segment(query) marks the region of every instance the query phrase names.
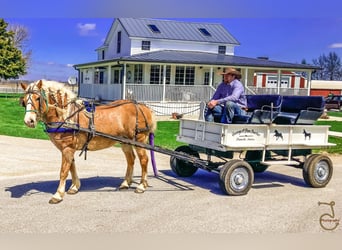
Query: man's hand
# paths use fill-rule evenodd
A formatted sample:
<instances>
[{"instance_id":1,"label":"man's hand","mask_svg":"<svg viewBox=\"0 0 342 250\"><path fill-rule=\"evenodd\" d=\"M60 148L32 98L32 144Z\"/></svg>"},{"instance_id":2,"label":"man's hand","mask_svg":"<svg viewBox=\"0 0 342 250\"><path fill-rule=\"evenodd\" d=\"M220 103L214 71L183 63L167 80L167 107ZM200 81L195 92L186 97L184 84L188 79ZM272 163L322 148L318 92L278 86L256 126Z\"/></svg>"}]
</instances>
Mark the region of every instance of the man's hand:
<instances>
[{"instance_id":1,"label":"man's hand","mask_svg":"<svg viewBox=\"0 0 342 250\"><path fill-rule=\"evenodd\" d=\"M218 104L218 100L213 100L209 101L207 105L208 105L208 108L212 109Z\"/></svg>"}]
</instances>

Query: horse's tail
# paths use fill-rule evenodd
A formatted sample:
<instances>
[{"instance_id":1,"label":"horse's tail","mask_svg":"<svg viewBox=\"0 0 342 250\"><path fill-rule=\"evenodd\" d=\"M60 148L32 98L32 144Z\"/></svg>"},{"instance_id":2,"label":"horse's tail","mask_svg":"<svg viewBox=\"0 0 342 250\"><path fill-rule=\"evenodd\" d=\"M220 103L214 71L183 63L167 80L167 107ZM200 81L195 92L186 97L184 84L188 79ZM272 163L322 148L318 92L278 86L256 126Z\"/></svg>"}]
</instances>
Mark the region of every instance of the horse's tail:
<instances>
[{"instance_id":1,"label":"horse's tail","mask_svg":"<svg viewBox=\"0 0 342 250\"><path fill-rule=\"evenodd\" d=\"M157 121L155 115L155 114L151 109L151 121L149 133L149 143L153 148L154 144L154 133L157 128ZM156 176L158 176L158 172L155 159L155 155L153 150L150 150L151 159L151 163L153 168L154 174Z\"/></svg>"},{"instance_id":2,"label":"horse's tail","mask_svg":"<svg viewBox=\"0 0 342 250\"><path fill-rule=\"evenodd\" d=\"M151 122L150 129L150 133L154 133L157 128L157 122L155 114L151 109Z\"/></svg>"}]
</instances>

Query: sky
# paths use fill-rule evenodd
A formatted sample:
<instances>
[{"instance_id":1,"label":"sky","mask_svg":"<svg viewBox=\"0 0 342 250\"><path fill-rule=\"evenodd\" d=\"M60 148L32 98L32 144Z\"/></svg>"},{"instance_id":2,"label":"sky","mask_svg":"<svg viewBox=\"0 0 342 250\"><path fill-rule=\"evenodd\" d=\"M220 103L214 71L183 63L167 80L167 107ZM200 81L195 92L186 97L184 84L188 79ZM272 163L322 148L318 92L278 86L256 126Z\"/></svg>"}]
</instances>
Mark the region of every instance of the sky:
<instances>
[{"instance_id":1,"label":"sky","mask_svg":"<svg viewBox=\"0 0 342 250\"><path fill-rule=\"evenodd\" d=\"M123 4L121 0L109 2L116 2L115 11L107 14L105 4L110 0L97 0L97 8L92 7L89 0L83 2L89 2L89 7L63 6L55 5L55 12L45 12L44 9L51 8L43 5L38 6L40 0L33 1L30 5L26 6L24 0L23 12L17 9L17 0L6 0L4 5L7 11L3 12L0 8L0 18L3 17L9 24L19 24L25 26L29 32L28 48L32 51L32 58L28 70L28 74L20 78L28 80L49 79L60 81L66 81L71 76L77 76L77 71L73 68L74 64L90 62L97 59L95 49L101 46L115 18L119 16L130 17L145 17L182 20L187 21L221 23L241 44L235 48L235 55L249 57L267 56L271 60L295 63L300 63L304 58L308 64L323 54L335 52L342 58L342 13L337 12L333 4L341 5L338 0L334 1L325 0L325 6L331 6L328 12L319 4L312 4L312 1L296 1L288 0L286 5L281 1L260 0L258 5L251 5L256 1L251 1L249 7L241 10L243 6L228 0L212 0L214 11L204 12L207 5L200 4L202 1L196 1L197 5L185 5L178 11L176 3L185 1L172 0L173 6L169 6L177 11L160 11L158 16L145 6L146 11L137 13L127 9L134 0L126 0ZM220 6L228 3L232 3L228 9L238 9L240 10L222 14ZM161 1L145 0L146 4L150 3L154 4L164 2L166 7L172 1ZM120 6L124 12L117 12ZM196 11L193 12L193 6L197 6ZM192 11L182 13L188 8ZM301 6L298 2L305 2ZM64 4L64 0L58 2ZM72 4L79 1L74 0ZM156 8L161 8L159 4ZM87 13L82 15L78 13ZM189 0L188 4L193 1Z\"/></svg>"}]
</instances>

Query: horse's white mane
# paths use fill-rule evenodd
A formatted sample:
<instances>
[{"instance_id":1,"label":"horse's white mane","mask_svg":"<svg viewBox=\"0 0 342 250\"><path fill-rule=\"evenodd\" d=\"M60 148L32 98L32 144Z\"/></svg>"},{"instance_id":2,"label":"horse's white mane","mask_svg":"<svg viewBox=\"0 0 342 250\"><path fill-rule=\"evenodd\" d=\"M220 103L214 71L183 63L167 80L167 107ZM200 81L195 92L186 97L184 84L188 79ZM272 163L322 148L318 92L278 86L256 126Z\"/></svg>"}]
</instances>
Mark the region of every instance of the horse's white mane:
<instances>
[{"instance_id":1,"label":"horse's white mane","mask_svg":"<svg viewBox=\"0 0 342 250\"><path fill-rule=\"evenodd\" d=\"M65 86L65 84L55 81L48 80L42 79L43 80L39 80L33 83L31 83L35 86L40 82L38 81L42 81L43 84L42 87L46 93L54 94L55 95L58 91L63 97L66 93L69 101L70 101L76 98L76 94L70 90Z\"/></svg>"},{"instance_id":2,"label":"horse's white mane","mask_svg":"<svg viewBox=\"0 0 342 250\"><path fill-rule=\"evenodd\" d=\"M70 115L71 109L71 105L67 105L78 98L77 97L75 93L68 89L64 84L56 81L52 81L43 79L32 83L29 85L34 89L39 87L37 86L41 80L42 82L42 88L44 91L46 96L50 95L55 97L57 100L57 95L60 95L62 103L62 105L66 107L64 108L59 108L57 109L64 120ZM65 101L64 99L65 95L67 97Z\"/></svg>"}]
</instances>

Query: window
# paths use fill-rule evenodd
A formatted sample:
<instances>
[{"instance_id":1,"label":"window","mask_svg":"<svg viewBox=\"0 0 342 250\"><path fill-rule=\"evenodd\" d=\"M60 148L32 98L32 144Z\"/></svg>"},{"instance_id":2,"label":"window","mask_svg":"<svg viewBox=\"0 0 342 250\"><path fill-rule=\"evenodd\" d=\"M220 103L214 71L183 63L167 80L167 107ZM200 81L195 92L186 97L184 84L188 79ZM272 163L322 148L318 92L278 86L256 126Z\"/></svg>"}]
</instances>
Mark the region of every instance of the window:
<instances>
[{"instance_id":1,"label":"window","mask_svg":"<svg viewBox=\"0 0 342 250\"><path fill-rule=\"evenodd\" d=\"M225 54L226 52L226 46L218 46L218 53L221 54Z\"/></svg>"},{"instance_id":2,"label":"window","mask_svg":"<svg viewBox=\"0 0 342 250\"><path fill-rule=\"evenodd\" d=\"M141 49L144 50L150 50L150 48L151 42L149 41L142 41Z\"/></svg>"},{"instance_id":3,"label":"window","mask_svg":"<svg viewBox=\"0 0 342 250\"><path fill-rule=\"evenodd\" d=\"M105 58L105 52L106 51L102 50L102 54L101 57L102 55L101 59L104 60Z\"/></svg>"},{"instance_id":4,"label":"window","mask_svg":"<svg viewBox=\"0 0 342 250\"><path fill-rule=\"evenodd\" d=\"M134 83L142 83L143 81L143 65L141 64L135 64L134 67Z\"/></svg>"},{"instance_id":5,"label":"window","mask_svg":"<svg viewBox=\"0 0 342 250\"><path fill-rule=\"evenodd\" d=\"M114 69L113 79L113 83L116 84L120 83L121 81L120 80L120 76L121 70L116 69L115 71Z\"/></svg>"},{"instance_id":6,"label":"window","mask_svg":"<svg viewBox=\"0 0 342 250\"><path fill-rule=\"evenodd\" d=\"M120 53L121 51L121 32L120 30L117 34L117 53Z\"/></svg>"},{"instance_id":7,"label":"window","mask_svg":"<svg viewBox=\"0 0 342 250\"><path fill-rule=\"evenodd\" d=\"M204 75L204 85L209 85L210 79L210 72L205 72Z\"/></svg>"},{"instance_id":8,"label":"window","mask_svg":"<svg viewBox=\"0 0 342 250\"><path fill-rule=\"evenodd\" d=\"M152 24L149 24L147 25L153 33L161 33L159 29L156 25Z\"/></svg>"},{"instance_id":9,"label":"window","mask_svg":"<svg viewBox=\"0 0 342 250\"><path fill-rule=\"evenodd\" d=\"M274 76L268 76L267 83L267 87L276 87L278 84L278 77ZM286 88L288 87L289 81L290 80L289 77L283 76L285 77L281 77L281 82L280 80L281 87Z\"/></svg>"},{"instance_id":10,"label":"window","mask_svg":"<svg viewBox=\"0 0 342 250\"><path fill-rule=\"evenodd\" d=\"M175 84L180 85L194 85L195 75L195 67L189 66L176 66L175 83Z\"/></svg>"},{"instance_id":11,"label":"window","mask_svg":"<svg viewBox=\"0 0 342 250\"><path fill-rule=\"evenodd\" d=\"M105 72L101 71L99 73L99 84L103 84L104 82L104 73Z\"/></svg>"},{"instance_id":12,"label":"window","mask_svg":"<svg viewBox=\"0 0 342 250\"><path fill-rule=\"evenodd\" d=\"M164 67L161 65L151 65L150 72L150 84L163 84L164 71ZM165 65L166 69L165 83L168 84L170 84L171 66L169 65Z\"/></svg>"},{"instance_id":13,"label":"window","mask_svg":"<svg viewBox=\"0 0 342 250\"><path fill-rule=\"evenodd\" d=\"M208 29L203 28L199 28L199 32L200 31L202 35L207 36L211 36L211 34L206 30Z\"/></svg>"},{"instance_id":14,"label":"window","mask_svg":"<svg viewBox=\"0 0 342 250\"><path fill-rule=\"evenodd\" d=\"M150 84L160 84L161 78L161 71L160 73L161 68L160 65L151 65L150 72Z\"/></svg>"}]
</instances>

